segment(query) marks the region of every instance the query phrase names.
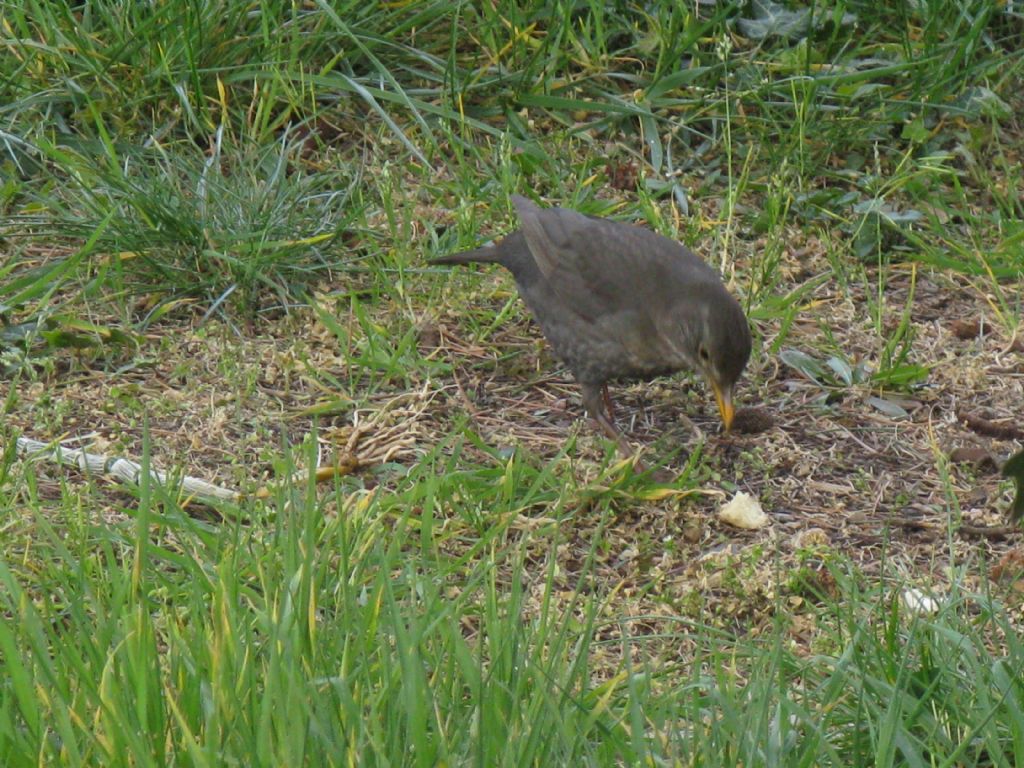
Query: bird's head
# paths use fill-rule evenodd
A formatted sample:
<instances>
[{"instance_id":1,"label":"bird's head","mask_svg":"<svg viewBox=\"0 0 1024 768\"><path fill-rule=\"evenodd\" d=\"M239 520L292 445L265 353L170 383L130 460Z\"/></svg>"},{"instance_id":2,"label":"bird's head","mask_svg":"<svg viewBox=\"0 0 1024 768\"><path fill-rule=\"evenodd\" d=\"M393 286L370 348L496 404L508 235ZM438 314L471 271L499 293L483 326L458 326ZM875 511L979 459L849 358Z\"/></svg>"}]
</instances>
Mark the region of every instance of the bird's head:
<instances>
[{"instance_id":1,"label":"bird's head","mask_svg":"<svg viewBox=\"0 0 1024 768\"><path fill-rule=\"evenodd\" d=\"M710 283L704 286L684 304L687 308L682 319L684 347L692 367L702 375L713 391L726 431L731 428L735 412L733 401L734 388L748 361L751 350L751 336L747 319L735 298L720 284Z\"/></svg>"}]
</instances>

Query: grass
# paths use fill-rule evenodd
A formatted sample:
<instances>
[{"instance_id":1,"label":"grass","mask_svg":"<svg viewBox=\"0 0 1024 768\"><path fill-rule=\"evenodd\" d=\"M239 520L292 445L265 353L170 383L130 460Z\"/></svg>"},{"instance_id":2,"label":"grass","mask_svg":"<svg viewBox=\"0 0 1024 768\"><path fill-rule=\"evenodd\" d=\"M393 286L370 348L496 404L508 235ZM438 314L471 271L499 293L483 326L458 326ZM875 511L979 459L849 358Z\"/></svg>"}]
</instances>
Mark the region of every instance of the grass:
<instances>
[{"instance_id":1,"label":"grass","mask_svg":"<svg viewBox=\"0 0 1024 768\"><path fill-rule=\"evenodd\" d=\"M964 439L948 404L978 403L1011 420L1020 402L1011 365L1021 322L1021 18L1014 5L985 2L646 5L590 2L480 3L52 3L0 3L0 363L5 379L0 446L0 756L4 765L1015 765L1024 761L1017 539L976 541L961 532L1001 504L1009 484L961 473L945 459L947 442ZM673 484L635 476L577 417L575 400L503 274L426 268L426 257L477 244L513 228L512 192L645 225L693 245L726 276L751 317L756 341L746 395L778 413L783 429L734 441L688 432L676 416L705 408L704 396L657 383L625 391L622 421L649 456L680 469ZM135 490L14 455L19 434L46 440L72 439L246 490L269 484L274 494L209 512L144 479ZM737 534L714 522L714 503L736 490L754 490L774 517L772 532ZM363 469L328 488L272 482L331 460L357 454ZM949 319L979 315L996 329L962 353L944 329ZM936 595L935 612L915 611L909 589Z\"/></svg>"},{"instance_id":2,"label":"grass","mask_svg":"<svg viewBox=\"0 0 1024 768\"><path fill-rule=\"evenodd\" d=\"M705 764L909 764L928 762L1014 764L1024 748L1019 677L1023 651L1004 608L990 596L953 592L934 616L919 616L901 607L899 581L884 579L865 591L839 557L805 585L814 609L795 613L777 598L766 636L748 639L700 621L668 620L657 637L642 630L651 617L619 615L615 595L591 590L601 539L569 578L571 597L556 602L560 518L573 514L558 479L515 462L489 473L457 471L455 460L436 453L417 465L392 494L337 489L319 498L310 488L283 492L247 524L204 524L145 483L113 525L90 520L75 490L65 487L50 504L40 499L35 472L6 463L5 488L42 510L20 522L31 534L31 552L8 551L2 568L4 624L0 630L6 673L0 747L12 766L36 761L84 764L356 763L360 764L694 762ZM795 616L817 622L813 652L794 652ZM542 506L551 524L520 528L521 509ZM605 499L592 509L602 527L614 525L615 514ZM689 646L688 661L659 654L672 645ZM1007 647L993 657L991 639L1001 636ZM604 678L609 656L618 672Z\"/></svg>"},{"instance_id":3,"label":"grass","mask_svg":"<svg viewBox=\"0 0 1024 768\"><path fill-rule=\"evenodd\" d=\"M7 551L3 568L4 724L0 740L9 765L43 762L83 764L357 764L695 762L710 764L859 765L869 763L1013 764L1021 758L1021 645L1001 606L989 596L953 591L934 615L917 615L901 606L899 578L863 589L840 557L804 583L814 608L796 611L777 599L769 632L761 639L698 622L671 620L653 637L642 629L653 617L620 615L614 595L591 590L600 539L570 577L570 599L554 601L563 525L571 526L571 510L559 499L558 480L516 465L484 475L455 471L456 462L438 454L423 461L391 494L336 491L318 499L310 487L282 494L248 524L204 524L144 483L119 522L98 524L89 518L74 490L65 486L51 505L39 500L35 472L6 463L5 487L46 510L22 521L31 530L32 552ZM551 523L523 529L517 525L522 507L543 504ZM812 652L796 652L797 619L816 623ZM648 651L674 644L691 646L688 663ZM614 512L599 502L602 525L613 525ZM535 485L524 494L506 494L510 475L518 489ZM993 655L995 637L1007 646Z\"/></svg>"}]
</instances>

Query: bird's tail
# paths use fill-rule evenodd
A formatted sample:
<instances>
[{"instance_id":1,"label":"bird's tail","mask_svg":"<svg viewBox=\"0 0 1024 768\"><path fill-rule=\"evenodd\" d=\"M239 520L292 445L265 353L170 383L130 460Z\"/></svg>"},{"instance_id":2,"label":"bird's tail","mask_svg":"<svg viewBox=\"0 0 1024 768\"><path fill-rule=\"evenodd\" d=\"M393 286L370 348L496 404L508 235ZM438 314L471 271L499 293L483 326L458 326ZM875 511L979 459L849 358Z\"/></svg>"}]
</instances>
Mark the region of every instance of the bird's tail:
<instances>
[{"instance_id":1,"label":"bird's tail","mask_svg":"<svg viewBox=\"0 0 1024 768\"><path fill-rule=\"evenodd\" d=\"M493 244L489 244L478 248L432 259L428 263L432 265L456 265L474 263L499 263L498 248Z\"/></svg>"}]
</instances>

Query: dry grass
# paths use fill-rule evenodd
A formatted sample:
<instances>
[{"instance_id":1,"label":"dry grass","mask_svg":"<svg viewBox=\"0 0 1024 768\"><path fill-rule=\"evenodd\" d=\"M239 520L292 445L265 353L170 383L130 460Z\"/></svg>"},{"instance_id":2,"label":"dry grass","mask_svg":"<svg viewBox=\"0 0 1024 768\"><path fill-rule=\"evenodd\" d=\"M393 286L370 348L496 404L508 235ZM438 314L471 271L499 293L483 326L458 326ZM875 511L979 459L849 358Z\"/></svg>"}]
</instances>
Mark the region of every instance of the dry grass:
<instances>
[{"instance_id":1,"label":"dry grass","mask_svg":"<svg viewBox=\"0 0 1024 768\"><path fill-rule=\"evenodd\" d=\"M1024 397L1024 356L993 316L990 299L967 280L901 265L886 269L883 312L872 317L876 271L843 287L817 278L830 268L816 241L795 242L782 257L780 293L813 283L783 344L818 354L826 337L850 359L873 359L880 347L875 322L894 328L905 309L913 272L916 284L910 311L914 361L933 366L925 385L896 398L910 418L893 418L872 406L868 385L828 390L767 353L780 329L774 322L757 322L758 344L740 394L744 405L758 404L773 416L774 426L759 434L722 434L703 385L684 377L615 388L619 422L648 459L682 470L692 452L700 451L689 475L704 494L670 493L641 482L618 495L612 520L592 513L588 499L621 481L612 449L583 418L575 385L553 358L518 302L508 319L480 341L464 323L465 314L499 311L509 299L512 281L500 270L482 279L486 289L464 294L467 275L451 275L446 306L421 313L417 349L424 360L451 365L451 374L410 367L403 383L377 384L356 400L327 386L323 373L351 382L352 370L336 336L304 308L247 332L188 316L162 321L126 353L59 352L21 384L8 422L19 431L38 440L71 440L99 452L139 456L147 421L155 464L233 487L252 489L274 480L274 461L283 445L299 445L313 433L312 412L319 410L319 465L355 455L360 468L355 484L384 490L465 418L489 450L463 445L465 466L490 466L516 448L538 466L557 457L570 437L575 441L557 467L576 512L556 522L540 508L523 510L514 527L559 524L565 543L559 550L558 579L568 596L599 535L604 539L591 575L612 595L619 615L633 617L631 631L656 634L686 617L756 633L766 628L780 594L787 603L792 641L808 653L814 645L814 616L800 607L830 583L824 564L840 552L869 578L895 576L941 595L951 575L949 563L983 555L989 563L1018 557L1021 535L1002 526L1010 491L988 464L949 463L953 449L972 446L1001 461L1020 443L973 432L960 416L973 413L1012 425ZM736 489L760 498L773 523L759 532L737 532L716 520L716 506ZM373 320L382 328L404 324L403 311L385 301L373 306ZM119 494L100 490L92 516L118 515ZM52 483L83 481L65 470L45 470ZM737 273L743 276L757 247L736 254ZM359 345L359 324L341 315L352 344ZM538 563L534 593L544 592L545 569ZM687 650L673 646L658 655L685 657ZM961 338L976 323L982 324L977 337ZM93 319L116 326L115 316ZM448 546L466 551L453 535Z\"/></svg>"}]
</instances>

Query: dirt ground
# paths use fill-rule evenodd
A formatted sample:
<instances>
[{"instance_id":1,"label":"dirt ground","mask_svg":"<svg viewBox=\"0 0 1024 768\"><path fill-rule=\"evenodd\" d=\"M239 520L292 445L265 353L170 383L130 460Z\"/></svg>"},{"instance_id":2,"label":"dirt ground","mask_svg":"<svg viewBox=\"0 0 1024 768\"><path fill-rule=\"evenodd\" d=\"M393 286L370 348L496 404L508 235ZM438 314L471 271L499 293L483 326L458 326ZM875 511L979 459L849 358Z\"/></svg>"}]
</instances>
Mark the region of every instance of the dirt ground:
<instances>
[{"instance_id":1,"label":"dirt ground","mask_svg":"<svg viewBox=\"0 0 1024 768\"><path fill-rule=\"evenodd\" d=\"M796 606L807 594L787 580L796 572L810 577L809 590L829 588L824 562L833 553L849 559L868 577L900 576L940 595L948 582L950 562L983 561L976 578L1013 582L1022 536L1005 518L1012 490L997 468L1024 441L1024 340L1011 338L985 283L906 264L887 267L878 318L877 270L840 286L813 242L796 243L784 256L778 296L805 285L790 326L778 315L755 319L755 351L739 390L739 404L771 417L768 429L722 435L714 403L701 382L687 376L612 387L618 422L649 463L680 471L694 455L691 476L708 494L652 493L622 503L612 524L603 526L583 505L562 528L565 583L571 585L597 534L609 539L595 575L618 590L617 611L647 618L653 632L660 616L701 611L702 620L756 628L780 588ZM321 465L344 453L357 457L363 484L390 483L386 462L412 465L463 417L491 448L527 450L539 464L556 456L571 436L576 441L560 470L580 485L606 482L611 447L584 418L577 387L549 351L521 304L486 340L474 339L463 321L463 306L503 308L515 288L508 274L494 268L477 283L466 273L452 273L445 293L460 299L417 319L419 352L430 364L411 367L402 380L380 380L353 402L330 381L352 382L353 370L336 336L307 309L280 316L250 331L180 313L150 328L132 349L57 351L20 379L7 423L23 436L139 459L147 419L155 464L226 486L250 490L269 481L284 439L297 445L310 433L313 412L320 410ZM827 387L783 362L777 351L794 348L823 361L835 353L876 365L883 335L899 327L912 286L910 362L931 367L925 380L903 392L885 394L865 382ZM716 509L738 489L760 500L771 523L757 531L740 531L717 520ZM59 499L61 483L85 483L74 470L39 466L41 497ZM115 516L128 497L114 485L99 480L96 515ZM383 303L370 309L382 326L399 330L411 321ZM334 307L358 348L359 324ZM490 456L467 445L465 461L494 462ZM752 255L739 253L736 272L742 277ZM794 637L811 636L794 617ZM94 323L118 324L95 309ZM1021 286L1002 286L1007 295L1019 295ZM332 307L328 285L323 304Z\"/></svg>"}]
</instances>

